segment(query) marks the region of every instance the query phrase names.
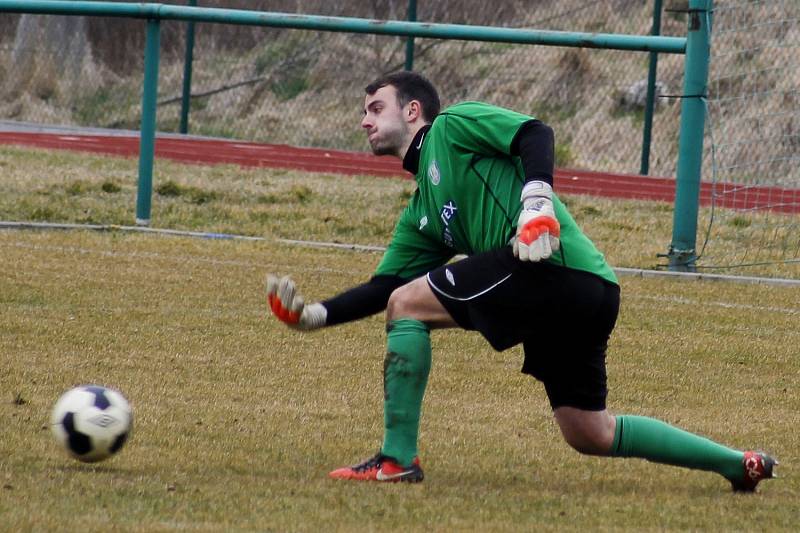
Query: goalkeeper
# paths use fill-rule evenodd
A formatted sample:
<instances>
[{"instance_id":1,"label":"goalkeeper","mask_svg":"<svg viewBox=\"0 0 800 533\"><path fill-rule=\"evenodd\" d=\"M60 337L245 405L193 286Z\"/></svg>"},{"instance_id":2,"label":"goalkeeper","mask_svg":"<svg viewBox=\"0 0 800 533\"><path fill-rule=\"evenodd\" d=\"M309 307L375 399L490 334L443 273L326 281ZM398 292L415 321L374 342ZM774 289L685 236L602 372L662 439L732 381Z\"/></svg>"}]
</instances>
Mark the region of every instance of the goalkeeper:
<instances>
[{"instance_id":1,"label":"goalkeeper","mask_svg":"<svg viewBox=\"0 0 800 533\"><path fill-rule=\"evenodd\" d=\"M430 330L452 327L479 331L496 351L522 344L524 349L522 371L543 382L556 421L567 443L583 454L644 458L651 461L720 473L732 483L734 490L753 491L760 480L771 477L775 460L763 453L737 451L651 418L627 415L613 416L606 409L606 348L618 314L620 290L613 269L579 228L553 190L554 144L552 129L535 118L482 103L464 102L441 111L437 91L427 79L411 71L386 75L367 86L362 124L374 154L397 156L415 177L417 188L397 223L390 243L371 280L320 303L305 304L291 279L267 276L268 301L274 314L291 327L304 331L357 320L386 309L387 349L384 366L384 437L378 454L359 464L334 470L329 476L339 479L418 482L424 479L417 448L421 408L431 363ZM449 263L457 253L467 258Z\"/></svg>"}]
</instances>

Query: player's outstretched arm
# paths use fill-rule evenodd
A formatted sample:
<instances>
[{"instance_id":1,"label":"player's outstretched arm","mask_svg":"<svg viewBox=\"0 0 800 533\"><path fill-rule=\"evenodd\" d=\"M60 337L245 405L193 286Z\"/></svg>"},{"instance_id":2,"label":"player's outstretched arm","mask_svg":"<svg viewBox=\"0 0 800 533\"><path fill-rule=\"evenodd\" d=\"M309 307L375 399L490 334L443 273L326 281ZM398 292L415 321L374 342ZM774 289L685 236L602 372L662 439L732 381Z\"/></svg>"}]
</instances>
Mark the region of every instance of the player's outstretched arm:
<instances>
[{"instance_id":1,"label":"player's outstretched arm","mask_svg":"<svg viewBox=\"0 0 800 533\"><path fill-rule=\"evenodd\" d=\"M320 328L326 325L328 310L320 303L305 304L304 299L299 293L293 280L286 276L279 279L272 275L267 275L266 286L268 305L274 316L292 328L306 331Z\"/></svg>"},{"instance_id":2,"label":"player's outstretched arm","mask_svg":"<svg viewBox=\"0 0 800 533\"><path fill-rule=\"evenodd\" d=\"M295 283L287 275L279 279L273 275L267 275L266 285L268 306L273 314L280 320L295 329L306 331L353 321L372 315L385 309L392 291L406 283L407 279L391 275L375 275L368 282L349 289L323 302L307 304L299 293Z\"/></svg>"}]
</instances>

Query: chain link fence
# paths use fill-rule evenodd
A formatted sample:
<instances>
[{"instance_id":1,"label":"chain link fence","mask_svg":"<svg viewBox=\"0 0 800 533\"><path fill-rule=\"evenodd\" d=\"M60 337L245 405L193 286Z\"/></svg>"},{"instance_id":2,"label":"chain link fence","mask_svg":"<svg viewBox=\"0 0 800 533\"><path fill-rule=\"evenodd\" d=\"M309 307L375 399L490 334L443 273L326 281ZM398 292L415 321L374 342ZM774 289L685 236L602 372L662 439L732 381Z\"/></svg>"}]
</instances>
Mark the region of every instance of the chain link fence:
<instances>
[{"instance_id":1,"label":"chain link fence","mask_svg":"<svg viewBox=\"0 0 800 533\"><path fill-rule=\"evenodd\" d=\"M359 125L365 85L379 75L405 67L407 38L219 25L197 24L195 38L189 134L361 151L368 147ZM648 53L425 39L414 40L413 65L438 85L444 106L463 100L481 100L531 114L551 123L556 131L558 166L635 174L640 168L644 122L644 99L649 61ZM139 129L144 25L140 20L9 15L0 24L0 120L108 128ZM542 0L534 1L418 0L416 7L418 21L603 33L649 34L652 28L653 0ZM343 1L197 1L200 6L400 20L406 20L409 0ZM179 131L186 23L162 23L162 53L159 86L158 131ZM650 169L652 175L675 175L680 107L673 99L659 99L654 117ZM679 94L682 86L683 55L659 55L658 90L664 94ZM668 11L662 18L661 35L686 35L686 14Z\"/></svg>"}]
</instances>

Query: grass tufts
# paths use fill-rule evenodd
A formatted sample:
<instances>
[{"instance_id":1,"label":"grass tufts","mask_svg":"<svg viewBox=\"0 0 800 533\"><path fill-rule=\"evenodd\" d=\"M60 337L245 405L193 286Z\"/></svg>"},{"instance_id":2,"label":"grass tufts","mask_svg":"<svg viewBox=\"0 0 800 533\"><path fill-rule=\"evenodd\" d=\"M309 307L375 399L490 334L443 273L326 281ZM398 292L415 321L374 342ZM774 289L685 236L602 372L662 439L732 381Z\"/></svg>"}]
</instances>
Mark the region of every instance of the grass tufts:
<instances>
[{"instance_id":1,"label":"grass tufts","mask_svg":"<svg viewBox=\"0 0 800 533\"><path fill-rule=\"evenodd\" d=\"M312 195L312 190L308 187L304 185L297 185L293 186L290 192L292 197L296 199L297 201L302 203L307 202L311 199Z\"/></svg>"},{"instance_id":2,"label":"grass tufts","mask_svg":"<svg viewBox=\"0 0 800 533\"><path fill-rule=\"evenodd\" d=\"M116 193L121 191L121 187L117 183L112 180L107 180L102 183L100 187L103 192L108 193Z\"/></svg>"},{"instance_id":3,"label":"grass tufts","mask_svg":"<svg viewBox=\"0 0 800 533\"><path fill-rule=\"evenodd\" d=\"M734 216L729 220L728 224L735 228L746 228L753 224L751 220L745 217L741 216Z\"/></svg>"},{"instance_id":4,"label":"grass tufts","mask_svg":"<svg viewBox=\"0 0 800 533\"><path fill-rule=\"evenodd\" d=\"M198 205L202 205L210 202L214 200L218 197L217 193L213 191L208 191L197 188L189 188L189 197L192 204Z\"/></svg>"},{"instance_id":5,"label":"grass tufts","mask_svg":"<svg viewBox=\"0 0 800 533\"><path fill-rule=\"evenodd\" d=\"M34 208L29 214L29 216L32 221L43 222L48 222L53 220L56 218L56 214L55 210L45 206L39 206Z\"/></svg>"},{"instance_id":6,"label":"grass tufts","mask_svg":"<svg viewBox=\"0 0 800 533\"><path fill-rule=\"evenodd\" d=\"M161 196L168 197L178 197L185 193L185 189L173 181L169 180L154 187L155 192Z\"/></svg>"},{"instance_id":7,"label":"grass tufts","mask_svg":"<svg viewBox=\"0 0 800 533\"><path fill-rule=\"evenodd\" d=\"M65 191L67 195L74 196L78 196L83 194L87 192L88 188L88 182L81 180L77 180L70 183L65 187Z\"/></svg>"}]
</instances>

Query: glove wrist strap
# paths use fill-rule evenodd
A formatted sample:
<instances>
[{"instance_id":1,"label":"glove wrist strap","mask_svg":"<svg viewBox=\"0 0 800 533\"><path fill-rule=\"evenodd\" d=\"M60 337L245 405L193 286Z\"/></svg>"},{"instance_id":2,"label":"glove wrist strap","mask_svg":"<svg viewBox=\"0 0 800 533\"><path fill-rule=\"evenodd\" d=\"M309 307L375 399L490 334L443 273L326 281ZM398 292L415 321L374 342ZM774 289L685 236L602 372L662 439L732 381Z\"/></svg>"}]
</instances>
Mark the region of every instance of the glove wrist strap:
<instances>
[{"instance_id":1,"label":"glove wrist strap","mask_svg":"<svg viewBox=\"0 0 800 533\"><path fill-rule=\"evenodd\" d=\"M526 183L522 190L520 199L523 203L529 200L537 198L545 198L551 201L552 195L552 187L544 181L533 180Z\"/></svg>"},{"instance_id":2,"label":"glove wrist strap","mask_svg":"<svg viewBox=\"0 0 800 533\"><path fill-rule=\"evenodd\" d=\"M327 318L327 310L322 303L316 303L312 304L306 305L304 309L298 325L304 329L317 329L325 326Z\"/></svg>"}]
</instances>

